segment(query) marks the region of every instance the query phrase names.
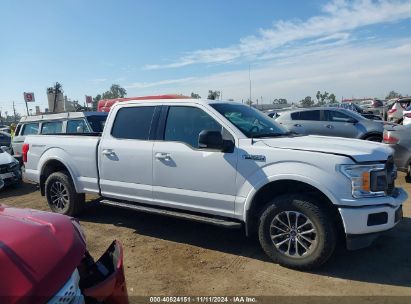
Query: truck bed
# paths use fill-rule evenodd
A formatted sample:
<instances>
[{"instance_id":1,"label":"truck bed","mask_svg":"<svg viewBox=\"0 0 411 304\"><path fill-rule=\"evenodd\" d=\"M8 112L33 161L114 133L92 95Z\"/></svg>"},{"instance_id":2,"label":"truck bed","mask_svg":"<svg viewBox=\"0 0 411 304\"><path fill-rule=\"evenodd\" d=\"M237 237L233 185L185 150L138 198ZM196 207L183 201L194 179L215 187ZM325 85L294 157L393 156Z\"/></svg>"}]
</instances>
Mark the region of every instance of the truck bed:
<instances>
[{"instance_id":1,"label":"truck bed","mask_svg":"<svg viewBox=\"0 0 411 304\"><path fill-rule=\"evenodd\" d=\"M36 182L40 182L40 176L46 165L52 161L57 162L61 162L66 168L70 168L73 179L76 189L79 193L90 192L99 194L97 158L97 150L100 139L99 133L89 133L79 134L31 135L26 138L25 143L29 143L28 161L25 166L25 177Z\"/></svg>"}]
</instances>

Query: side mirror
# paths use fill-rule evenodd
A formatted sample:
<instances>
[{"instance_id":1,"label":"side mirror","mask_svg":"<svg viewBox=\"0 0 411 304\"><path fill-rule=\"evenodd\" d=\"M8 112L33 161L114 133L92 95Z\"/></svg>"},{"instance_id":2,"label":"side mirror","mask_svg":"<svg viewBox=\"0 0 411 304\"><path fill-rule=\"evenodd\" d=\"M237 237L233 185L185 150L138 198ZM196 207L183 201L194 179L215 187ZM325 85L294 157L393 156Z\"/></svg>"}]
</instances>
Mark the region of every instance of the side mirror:
<instances>
[{"instance_id":1,"label":"side mirror","mask_svg":"<svg viewBox=\"0 0 411 304\"><path fill-rule=\"evenodd\" d=\"M200 132L198 140L199 148L202 149L211 149L220 151L225 152L232 152L232 151L234 147L234 143L230 140L224 140L220 131L216 131L204 130Z\"/></svg>"},{"instance_id":2,"label":"side mirror","mask_svg":"<svg viewBox=\"0 0 411 304\"><path fill-rule=\"evenodd\" d=\"M0 146L0 149L4 152L8 152L9 148L6 146Z\"/></svg>"}]
</instances>

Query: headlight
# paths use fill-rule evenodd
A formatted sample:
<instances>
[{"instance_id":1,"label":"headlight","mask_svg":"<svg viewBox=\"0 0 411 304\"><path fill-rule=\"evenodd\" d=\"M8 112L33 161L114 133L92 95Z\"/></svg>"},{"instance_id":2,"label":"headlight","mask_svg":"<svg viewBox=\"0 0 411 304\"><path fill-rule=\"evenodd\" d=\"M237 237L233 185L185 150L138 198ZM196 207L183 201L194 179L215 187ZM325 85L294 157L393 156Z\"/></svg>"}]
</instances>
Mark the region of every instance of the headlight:
<instances>
[{"instance_id":1,"label":"headlight","mask_svg":"<svg viewBox=\"0 0 411 304\"><path fill-rule=\"evenodd\" d=\"M387 194L385 192L387 188L387 172L384 164L374 164L370 165L340 165L341 172L351 180L352 186L352 194L354 198L369 197L384 196Z\"/></svg>"}]
</instances>

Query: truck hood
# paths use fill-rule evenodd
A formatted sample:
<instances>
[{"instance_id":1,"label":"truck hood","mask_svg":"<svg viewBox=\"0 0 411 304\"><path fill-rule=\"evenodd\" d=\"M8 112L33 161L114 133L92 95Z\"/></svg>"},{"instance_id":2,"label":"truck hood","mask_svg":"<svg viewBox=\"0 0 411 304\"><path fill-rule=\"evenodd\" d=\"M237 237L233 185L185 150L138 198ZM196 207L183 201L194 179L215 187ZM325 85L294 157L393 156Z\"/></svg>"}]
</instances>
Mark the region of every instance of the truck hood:
<instances>
[{"instance_id":1,"label":"truck hood","mask_svg":"<svg viewBox=\"0 0 411 304\"><path fill-rule=\"evenodd\" d=\"M0 262L2 275L0 277L0 295L7 295L6 303L18 303L25 300L29 297L35 302L45 302L63 286L80 263L86 251L86 245L80 234L74 227L70 218L62 215L39 211L13 208L0 205Z\"/></svg>"},{"instance_id":2,"label":"truck hood","mask_svg":"<svg viewBox=\"0 0 411 304\"><path fill-rule=\"evenodd\" d=\"M351 158L358 162L381 161L386 161L389 156L393 153L392 149L386 145L382 144L363 140L334 137L308 135L310 136L302 136L282 137L262 139L263 143L268 146L275 148L317 152L330 154L343 155Z\"/></svg>"}]
</instances>

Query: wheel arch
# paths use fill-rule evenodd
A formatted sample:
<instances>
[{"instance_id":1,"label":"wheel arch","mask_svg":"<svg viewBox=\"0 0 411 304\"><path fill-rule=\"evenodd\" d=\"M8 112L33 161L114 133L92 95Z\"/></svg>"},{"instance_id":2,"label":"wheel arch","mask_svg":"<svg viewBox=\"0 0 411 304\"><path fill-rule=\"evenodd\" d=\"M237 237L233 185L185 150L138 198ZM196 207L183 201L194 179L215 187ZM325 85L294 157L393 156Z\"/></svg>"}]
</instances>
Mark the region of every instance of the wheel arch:
<instances>
[{"instance_id":1,"label":"wheel arch","mask_svg":"<svg viewBox=\"0 0 411 304\"><path fill-rule=\"evenodd\" d=\"M45 183L47 179L52 173L59 172L67 172L69 176L73 182L76 189L77 189L73 179L73 175L68 166L65 164L59 159L54 158L48 160L44 163L40 172L40 191L42 196L46 195L45 194Z\"/></svg>"},{"instance_id":2,"label":"wheel arch","mask_svg":"<svg viewBox=\"0 0 411 304\"><path fill-rule=\"evenodd\" d=\"M369 137L374 136L382 137L380 138L383 139L383 133L376 131L371 131L373 132L369 132L365 134L361 137L361 139L365 140Z\"/></svg>"},{"instance_id":3,"label":"wheel arch","mask_svg":"<svg viewBox=\"0 0 411 304\"><path fill-rule=\"evenodd\" d=\"M255 229L258 222L258 218L266 204L274 197L285 194L296 193L306 194L311 197L316 197L325 203L324 205L326 209L332 216L336 223L339 232L343 232L344 228L341 216L336 205L333 202L334 198L323 189L305 181L289 178L285 179L280 179L269 182L259 188L253 193L252 197L247 200L250 202L245 204L244 217L247 235L250 235L253 230Z\"/></svg>"}]
</instances>

